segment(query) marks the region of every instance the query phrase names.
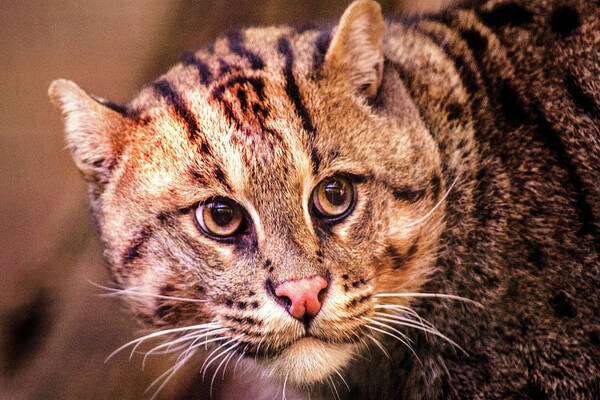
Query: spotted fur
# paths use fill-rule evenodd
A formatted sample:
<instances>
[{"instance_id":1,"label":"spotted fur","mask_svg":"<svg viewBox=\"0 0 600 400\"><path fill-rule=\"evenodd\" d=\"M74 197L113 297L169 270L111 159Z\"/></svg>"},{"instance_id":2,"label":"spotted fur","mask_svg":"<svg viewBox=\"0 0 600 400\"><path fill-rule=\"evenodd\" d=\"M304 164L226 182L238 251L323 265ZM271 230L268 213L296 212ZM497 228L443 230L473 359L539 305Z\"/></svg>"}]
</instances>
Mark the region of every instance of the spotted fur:
<instances>
[{"instance_id":1,"label":"spotted fur","mask_svg":"<svg viewBox=\"0 0 600 400\"><path fill-rule=\"evenodd\" d=\"M348 380L348 390L338 390L344 398L598 398L600 394L600 130L600 10L592 1L505 1L499 0L416 19L383 21L376 2L353 2L336 27L296 30L292 27L252 28L229 33L207 47L184 55L174 67L123 106L116 107L87 95L71 81L54 81L49 94L63 111L69 145L76 163L90 185L90 200L113 276L138 316L152 326L166 330L208 323L223 329L212 350L225 342L231 349L218 363L237 353L273 381L323 397L338 372ZM242 206L251 222L245 234L220 243L202 233L194 222L194 209L213 195L231 198ZM271 288L278 283L315 275L327 277L329 288L317 315L309 327L291 317ZM309 210L310 195L320 180L341 173L354 183L358 199L352 212L338 224L325 224ZM413 322L428 320L430 332L394 325L394 316ZM438 297L390 296L404 293L437 293ZM381 314L387 308L403 312Z\"/></svg>"}]
</instances>

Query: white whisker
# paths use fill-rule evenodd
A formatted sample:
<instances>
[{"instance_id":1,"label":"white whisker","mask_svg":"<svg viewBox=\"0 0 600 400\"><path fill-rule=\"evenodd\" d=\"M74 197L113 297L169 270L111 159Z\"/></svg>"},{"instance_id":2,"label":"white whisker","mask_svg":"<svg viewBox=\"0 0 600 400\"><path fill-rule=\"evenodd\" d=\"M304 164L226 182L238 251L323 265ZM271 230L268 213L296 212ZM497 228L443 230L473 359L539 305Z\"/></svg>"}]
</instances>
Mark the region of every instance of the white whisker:
<instances>
[{"instance_id":1,"label":"white whisker","mask_svg":"<svg viewBox=\"0 0 600 400\"><path fill-rule=\"evenodd\" d=\"M374 297L414 297L429 298L450 299L464 302L469 303L481 308L484 308L482 304L476 301L470 299L455 295L448 294L430 293L379 293L374 295Z\"/></svg>"},{"instance_id":2,"label":"white whisker","mask_svg":"<svg viewBox=\"0 0 600 400\"><path fill-rule=\"evenodd\" d=\"M172 333L182 332L194 329L198 329L208 327L221 326L216 323L208 323L206 324L194 325L185 327L177 328L173 328L154 332L149 334L133 340L123 345L114 351L105 359L105 363L110 360L113 356L121 351L126 348L134 344L136 344L130 355L130 360L134 352L141 343L149 339Z\"/></svg>"},{"instance_id":3,"label":"white whisker","mask_svg":"<svg viewBox=\"0 0 600 400\"><path fill-rule=\"evenodd\" d=\"M333 380L330 375L328 378L328 379L330 383L332 388L333 388L335 396L337 400L340 400L340 397L334 382L333 381Z\"/></svg>"},{"instance_id":4,"label":"white whisker","mask_svg":"<svg viewBox=\"0 0 600 400\"><path fill-rule=\"evenodd\" d=\"M381 351L385 354L387 358L391 360L391 357L383 345L376 339L372 336L368 334L365 335L372 340Z\"/></svg>"},{"instance_id":5,"label":"white whisker","mask_svg":"<svg viewBox=\"0 0 600 400\"><path fill-rule=\"evenodd\" d=\"M341 374L338 370L333 371L338 375L348 390L349 392L350 390L350 388L348 384Z\"/></svg>"},{"instance_id":6,"label":"white whisker","mask_svg":"<svg viewBox=\"0 0 600 400\"><path fill-rule=\"evenodd\" d=\"M219 370L223 364L227 362L228 359L230 359L230 354L227 354L223 359L218 365L213 374L210 385L210 397L212 398L213 387L215 379L218 374ZM225 353L231 352L241 343L236 343L231 346L225 350ZM224 377L225 370L224 368L223 379Z\"/></svg>"},{"instance_id":7,"label":"white whisker","mask_svg":"<svg viewBox=\"0 0 600 400\"><path fill-rule=\"evenodd\" d=\"M142 363L142 368L145 363L148 356L155 353L155 351L165 347L169 347L175 344L180 342L191 341L189 347L192 349L208 343L204 342L197 346L194 345L202 338L206 338L231 330L228 328L222 328L211 331L203 332L194 332L194 334L187 335L181 338L159 345L155 347L149 351L144 355ZM226 337L218 337L223 339Z\"/></svg>"},{"instance_id":8,"label":"white whisker","mask_svg":"<svg viewBox=\"0 0 600 400\"><path fill-rule=\"evenodd\" d=\"M286 386L289 375L289 371L287 374L286 372L286 376L284 380L282 392L282 400L287 400L286 395Z\"/></svg>"},{"instance_id":9,"label":"white whisker","mask_svg":"<svg viewBox=\"0 0 600 400\"><path fill-rule=\"evenodd\" d=\"M443 202L447 197L455 185L457 181L458 177L456 177L448 189L443 196L435 205L431 210L422 217L406 225L406 227L411 227L420 223L424 221L432 215L435 211Z\"/></svg>"},{"instance_id":10,"label":"white whisker","mask_svg":"<svg viewBox=\"0 0 600 400\"><path fill-rule=\"evenodd\" d=\"M209 355L199 370L202 371L202 378L204 379L206 371L211 364L222 355L230 349L227 349L220 353L216 356L211 358L212 355L222 348L233 342L234 342L244 336L244 334L241 334L222 344L210 353ZM207 361L210 359L210 362Z\"/></svg>"},{"instance_id":11,"label":"white whisker","mask_svg":"<svg viewBox=\"0 0 600 400\"><path fill-rule=\"evenodd\" d=\"M155 399L158 394L164 387L176 372L193 356L195 352L192 352L182 359L178 359L176 363L171 367L152 382L145 391L145 394L164 377L166 377L160 386L157 388L152 397L151 400Z\"/></svg>"},{"instance_id":12,"label":"white whisker","mask_svg":"<svg viewBox=\"0 0 600 400\"><path fill-rule=\"evenodd\" d=\"M234 374L235 376L237 369L239 363L246 353L246 348L247 350L248 346L247 344L242 351L242 352L239 356L234 365L233 375Z\"/></svg>"},{"instance_id":13,"label":"white whisker","mask_svg":"<svg viewBox=\"0 0 600 400\"><path fill-rule=\"evenodd\" d=\"M375 319L382 320L387 322L394 323L399 325L413 328L427 332L439 337L443 339L460 350L466 355L469 354L463 348L454 341L446 336L436 329L431 329L425 326L423 326L417 323L405 322L394 319L385 318L381 317L374 317Z\"/></svg>"},{"instance_id":14,"label":"white whisker","mask_svg":"<svg viewBox=\"0 0 600 400\"><path fill-rule=\"evenodd\" d=\"M112 293L106 293L98 294L98 296L107 297L117 296L122 295L134 295L145 296L163 299L182 301L189 302L206 302L209 300L202 299L186 298L182 297L161 295L149 292L139 291L134 288L123 289L113 288L101 285L88 280L88 284L89 283L95 286L104 290L110 291Z\"/></svg>"},{"instance_id":15,"label":"white whisker","mask_svg":"<svg viewBox=\"0 0 600 400\"><path fill-rule=\"evenodd\" d=\"M365 324L365 326L372 330L383 333L384 334L396 339L406 346L413 354L418 361L420 362L419 358L410 345L399 337L389 332L382 329L377 328L367 324ZM383 325L389 328L394 329L385 325ZM376 323L375 320L374 323Z\"/></svg>"}]
</instances>

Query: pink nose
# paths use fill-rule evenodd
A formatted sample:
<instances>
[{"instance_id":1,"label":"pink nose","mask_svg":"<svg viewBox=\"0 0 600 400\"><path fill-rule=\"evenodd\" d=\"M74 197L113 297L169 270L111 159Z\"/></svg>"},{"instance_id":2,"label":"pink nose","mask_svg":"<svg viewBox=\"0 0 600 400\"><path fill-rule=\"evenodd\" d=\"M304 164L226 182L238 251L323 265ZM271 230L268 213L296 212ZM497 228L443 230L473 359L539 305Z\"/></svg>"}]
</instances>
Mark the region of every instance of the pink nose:
<instances>
[{"instance_id":1,"label":"pink nose","mask_svg":"<svg viewBox=\"0 0 600 400\"><path fill-rule=\"evenodd\" d=\"M281 298L287 299L290 304L288 311L292 316L300 320L304 319L306 313L308 317L313 317L321 310L321 303L319 299L319 293L328 287L328 282L321 276L316 275L311 277L297 280L283 282L275 288L275 295Z\"/></svg>"}]
</instances>

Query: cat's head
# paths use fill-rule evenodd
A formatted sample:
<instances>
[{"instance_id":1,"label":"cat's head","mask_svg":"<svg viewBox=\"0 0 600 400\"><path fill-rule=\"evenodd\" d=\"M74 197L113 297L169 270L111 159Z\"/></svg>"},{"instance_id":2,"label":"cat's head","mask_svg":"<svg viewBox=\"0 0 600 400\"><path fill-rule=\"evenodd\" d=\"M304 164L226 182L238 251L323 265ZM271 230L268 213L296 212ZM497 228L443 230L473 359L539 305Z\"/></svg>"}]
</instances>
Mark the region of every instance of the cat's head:
<instances>
[{"instance_id":1,"label":"cat's head","mask_svg":"<svg viewBox=\"0 0 600 400\"><path fill-rule=\"evenodd\" d=\"M209 47L187 55L172 69L123 107L89 96L71 81L54 81L49 94L64 114L68 143L76 164L89 184L90 201L113 276L139 317L158 328L178 328L183 349L199 350L197 344L212 341L214 348L242 353L257 359L267 372L300 384L321 381L345 365L364 345L375 345L387 329L376 324L384 305L408 305L410 297L380 295L417 292L430 273L443 220L443 183L438 151L396 73L384 62L384 24L378 4L361 0L350 6L334 29L297 31L289 27L249 29L225 35Z\"/></svg>"}]
</instances>

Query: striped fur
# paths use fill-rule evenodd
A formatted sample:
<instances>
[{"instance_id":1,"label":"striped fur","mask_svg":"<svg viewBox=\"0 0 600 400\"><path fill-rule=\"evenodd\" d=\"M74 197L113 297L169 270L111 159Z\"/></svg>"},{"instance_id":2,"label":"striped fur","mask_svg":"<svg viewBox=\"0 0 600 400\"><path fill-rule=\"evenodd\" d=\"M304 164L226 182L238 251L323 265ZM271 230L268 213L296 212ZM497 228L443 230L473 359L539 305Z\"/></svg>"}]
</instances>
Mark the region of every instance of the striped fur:
<instances>
[{"instance_id":1,"label":"striped fur","mask_svg":"<svg viewBox=\"0 0 600 400\"><path fill-rule=\"evenodd\" d=\"M417 19L382 21L378 5L369 1L353 2L335 29L254 28L228 33L206 48L187 54L170 70L123 107L112 107L87 95L70 81L56 81L50 88L51 97L62 109L73 157L89 183L91 201L113 277L121 287L159 295L155 297L128 296L136 315L154 327L182 327L211 322L228 329L223 335L270 379L326 397L329 379L342 372L350 386L339 394L346 398L597 398L600 394L600 94L600 9L590 1L498 1L487 2ZM268 292L269 284L316 275L327 276L331 283L322 308L307 333ZM245 235L221 243L201 233L193 219L198 203L215 196L229 197L242 206L251 222ZM349 216L332 226L315 219L308 207L313 189L323 178L342 173L354 182L358 201ZM433 340L418 330L402 328L419 359L386 328L373 329L380 308L409 306L469 353L467 357L448 342ZM481 303L481 308L457 301L417 297L381 297L386 293L419 293L455 294ZM392 355L389 359L380 354L377 344ZM186 302L175 297L200 299L204 302Z\"/></svg>"}]
</instances>

